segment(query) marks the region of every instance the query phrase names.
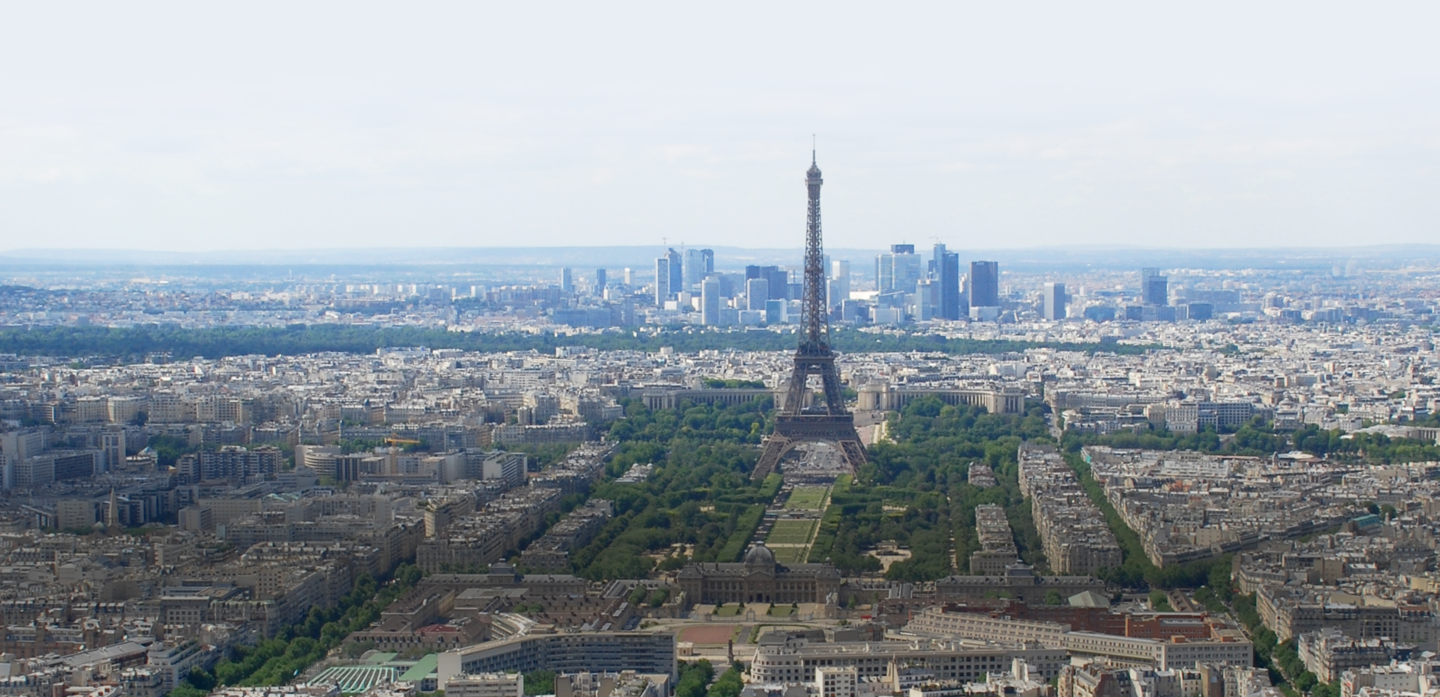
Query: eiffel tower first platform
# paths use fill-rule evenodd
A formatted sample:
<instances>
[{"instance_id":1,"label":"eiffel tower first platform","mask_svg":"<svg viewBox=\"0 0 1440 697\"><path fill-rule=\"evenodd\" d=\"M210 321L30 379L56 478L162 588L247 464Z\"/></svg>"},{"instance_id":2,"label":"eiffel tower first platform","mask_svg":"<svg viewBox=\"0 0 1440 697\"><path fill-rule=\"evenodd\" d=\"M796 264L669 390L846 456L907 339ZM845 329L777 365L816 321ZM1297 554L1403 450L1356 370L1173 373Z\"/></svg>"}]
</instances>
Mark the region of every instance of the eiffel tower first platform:
<instances>
[{"instance_id":1,"label":"eiffel tower first platform","mask_svg":"<svg viewBox=\"0 0 1440 697\"><path fill-rule=\"evenodd\" d=\"M807 171L808 209L802 314L804 331L795 354L793 371L784 405L776 417L773 433L765 438L761 455L752 475L753 480L763 479L778 468L781 458L798 444L809 442L826 442L838 446L853 470L866 463L866 454L854 425L853 415L846 408L829 338L828 308L824 278L820 207L820 189L823 182L812 151L812 167ZM808 378L819 375L824 401L805 408Z\"/></svg>"}]
</instances>

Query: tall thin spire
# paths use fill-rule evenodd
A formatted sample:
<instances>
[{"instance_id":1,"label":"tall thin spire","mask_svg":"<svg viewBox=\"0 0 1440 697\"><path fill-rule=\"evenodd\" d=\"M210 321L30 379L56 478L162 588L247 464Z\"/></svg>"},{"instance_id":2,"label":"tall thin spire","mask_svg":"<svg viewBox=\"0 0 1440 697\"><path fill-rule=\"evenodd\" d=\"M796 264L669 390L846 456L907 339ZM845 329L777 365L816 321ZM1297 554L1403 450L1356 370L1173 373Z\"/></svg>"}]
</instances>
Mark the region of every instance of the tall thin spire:
<instances>
[{"instance_id":1,"label":"tall thin spire","mask_svg":"<svg viewBox=\"0 0 1440 697\"><path fill-rule=\"evenodd\" d=\"M820 190L823 183L822 175L815 160L815 152L812 148L812 165L806 173L806 182L808 194L808 208L802 308L802 322L805 326L805 335L801 342L801 351L813 354L828 354L828 319L823 268L823 250L820 207Z\"/></svg>"},{"instance_id":2,"label":"tall thin spire","mask_svg":"<svg viewBox=\"0 0 1440 697\"><path fill-rule=\"evenodd\" d=\"M853 471L866 464L867 458L854 425L854 417L847 409L840 377L829 341L829 320L823 264L823 243L821 230L820 195L823 180L812 140L812 164L805 177L808 196L804 272L804 296L802 302L802 329L794 359L794 365L783 406L778 409L773 432L765 438L761 455L751 475L754 480L762 480L777 468L786 452L803 442L827 442L838 446ZM820 378L824 402L810 404L810 377Z\"/></svg>"}]
</instances>

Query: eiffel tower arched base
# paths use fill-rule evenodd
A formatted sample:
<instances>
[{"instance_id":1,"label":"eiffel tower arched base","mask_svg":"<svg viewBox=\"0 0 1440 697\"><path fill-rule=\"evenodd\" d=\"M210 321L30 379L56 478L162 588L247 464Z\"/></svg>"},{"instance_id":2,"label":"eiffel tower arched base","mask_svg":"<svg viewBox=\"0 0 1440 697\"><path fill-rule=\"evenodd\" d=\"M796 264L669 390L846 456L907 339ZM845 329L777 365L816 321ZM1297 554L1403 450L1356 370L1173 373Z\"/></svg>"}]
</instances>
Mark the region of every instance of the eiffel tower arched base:
<instances>
[{"instance_id":1,"label":"eiffel tower arched base","mask_svg":"<svg viewBox=\"0 0 1440 697\"><path fill-rule=\"evenodd\" d=\"M778 417L774 433L766 437L762 445L762 453L752 473L752 480L759 481L778 469L781 459L791 450L803 443L830 443L840 449L852 470L856 470L867 461L866 452L853 425L853 417L847 414L840 417L788 417L783 415Z\"/></svg>"}]
</instances>

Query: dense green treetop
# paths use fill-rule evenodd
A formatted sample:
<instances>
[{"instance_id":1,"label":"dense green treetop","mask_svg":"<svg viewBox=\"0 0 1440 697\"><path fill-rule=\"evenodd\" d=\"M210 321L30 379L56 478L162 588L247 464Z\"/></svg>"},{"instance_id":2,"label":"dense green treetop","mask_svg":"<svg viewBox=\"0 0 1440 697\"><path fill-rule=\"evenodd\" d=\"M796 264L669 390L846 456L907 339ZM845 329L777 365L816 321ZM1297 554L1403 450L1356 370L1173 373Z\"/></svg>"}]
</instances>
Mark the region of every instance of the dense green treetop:
<instances>
[{"instance_id":1,"label":"dense green treetop","mask_svg":"<svg viewBox=\"0 0 1440 697\"><path fill-rule=\"evenodd\" d=\"M1077 453L1086 445L1101 445L1118 448L1154 450L1188 450L1218 454L1266 457L1294 450L1328 458L1333 461L1385 464L1440 460L1440 447L1433 442L1410 439L1392 438L1376 433L1346 433L1339 429L1325 430L1314 424L1307 424L1290 433L1275 431L1272 425L1257 417L1232 433L1221 433L1208 429L1196 433L1180 434L1159 430L1139 432L1121 431L1104 435L1083 434L1067 431L1061 440L1066 452Z\"/></svg>"},{"instance_id":2,"label":"dense green treetop","mask_svg":"<svg viewBox=\"0 0 1440 697\"><path fill-rule=\"evenodd\" d=\"M608 464L608 477L615 478L637 462L656 465L648 481L631 484L605 482L596 486L590 495L615 502L615 515L590 543L572 555L575 573L593 580L646 577L657 565L651 554L663 555L658 565L665 571L678 568L688 561L736 561L760 520L765 504L772 500L781 483L778 475L759 484L749 481L773 402L767 397L732 406L696 405L685 401L676 409L649 410L640 400L625 400L626 418L614 423L607 437L618 442L617 452ZM672 546L688 544L692 554L674 556Z\"/></svg>"}]
</instances>

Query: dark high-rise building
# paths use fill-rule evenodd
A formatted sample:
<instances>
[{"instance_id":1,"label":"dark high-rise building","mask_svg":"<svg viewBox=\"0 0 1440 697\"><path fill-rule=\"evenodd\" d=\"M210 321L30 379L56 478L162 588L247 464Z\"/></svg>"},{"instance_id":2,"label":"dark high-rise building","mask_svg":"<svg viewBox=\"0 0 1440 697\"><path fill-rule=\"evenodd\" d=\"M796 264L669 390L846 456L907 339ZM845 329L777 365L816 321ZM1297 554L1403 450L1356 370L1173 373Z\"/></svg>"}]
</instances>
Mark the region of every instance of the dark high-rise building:
<instances>
[{"instance_id":1,"label":"dark high-rise building","mask_svg":"<svg viewBox=\"0 0 1440 697\"><path fill-rule=\"evenodd\" d=\"M667 250L666 257L669 265L670 293L673 296L684 290L684 280L682 255L672 248Z\"/></svg>"},{"instance_id":2,"label":"dark high-rise building","mask_svg":"<svg viewBox=\"0 0 1440 697\"><path fill-rule=\"evenodd\" d=\"M573 270L569 267L562 267L560 275L560 286L562 291L566 293L570 293L574 291L573 278Z\"/></svg>"},{"instance_id":3,"label":"dark high-rise building","mask_svg":"<svg viewBox=\"0 0 1440 697\"><path fill-rule=\"evenodd\" d=\"M953 320L961 319L961 299L959 263L957 253L948 252L944 244L936 244L934 248L933 269L936 291L935 316L942 319Z\"/></svg>"},{"instance_id":4,"label":"dark high-rise building","mask_svg":"<svg viewBox=\"0 0 1440 697\"><path fill-rule=\"evenodd\" d=\"M1147 305L1168 305L1168 278L1160 274L1160 270L1155 268L1143 268L1141 274L1141 287L1143 303Z\"/></svg>"},{"instance_id":5,"label":"dark high-rise building","mask_svg":"<svg viewBox=\"0 0 1440 697\"><path fill-rule=\"evenodd\" d=\"M999 277L998 262L992 261L972 261L970 265L970 273L967 282L967 293L970 307L996 307L1000 305L999 296Z\"/></svg>"},{"instance_id":6,"label":"dark high-rise building","mask_svg":"<svg viewBox=\"0 0 1440 697\"><path fill-rule=\"evenodd\" d=\"M681 256L677 251L670 247L664 256L657 258L656 263L656 305L663 308L665 302L673 297L677 293L683 290L683 276Z\"/></svg>"},{"instance_id":7,"label":"dark high-rise building","mask_svg":"<svg viewBox=\"0 0 1440 697\"><path fill-rule=\"evenodd\" d=\"M753 311L765 311L770 300L768 279L757 277L746 280L746 309Z\"/></svg>"},{"instance_id":8,"label":"dark high-rise building","mask_svg":"<svg viewBox=\"0 0 1440 697\"><path fill-rule=\"evenodd\" d=\"M670 267L669 260L665 257L658 257L656 263L655 303L657 307L663 308L670 295Z\"/></svg>"},{"instance_id":9,"label":"dark high-rise building","mask_svg":"<svg viewBox=\"0 0 1440 697\"><path fill-rule=\"evenodd\" d=\"M789 300L793 298L790 289L789 274L786 270L775 267L768 277L769 285L770 298L780 300ZM798 299L798 294L794 298Z\"/></svg>"},{"instance_id":10,"label":"dark high-rise building","mask_svg":"<svg viewBox=\"0 0 1440 697\"><path fill-rule=\"evenodd\" d=\"M607 273L605 268L598 268L595 272L595 293L598 295L603 295L603 292L607 284Z\"/></svg>"},{"instance_id":11,"label":"dark high-rise building","mask_svg":"<svg viewBox=\"0 0 1440 697\"><path fill-rule=\"evenodd\" d=\"M769 266L747 265L745 269L745 277L747 281L753 279L766 279L770 300L790 300L789 289L789 276L787 272L777 266Z\"/></svg>"}]
</instances>

